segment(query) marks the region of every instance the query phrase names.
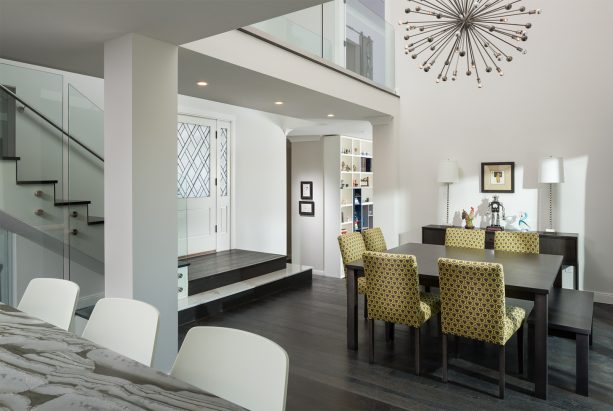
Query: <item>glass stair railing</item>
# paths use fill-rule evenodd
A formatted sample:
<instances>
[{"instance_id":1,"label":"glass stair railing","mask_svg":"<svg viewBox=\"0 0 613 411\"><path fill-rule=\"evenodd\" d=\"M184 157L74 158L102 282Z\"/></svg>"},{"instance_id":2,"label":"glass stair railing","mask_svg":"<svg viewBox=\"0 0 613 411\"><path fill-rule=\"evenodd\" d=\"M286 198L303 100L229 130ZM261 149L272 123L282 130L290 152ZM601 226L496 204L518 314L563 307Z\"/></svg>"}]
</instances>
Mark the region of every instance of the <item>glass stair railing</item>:
<instances>
[{"instance_id":1,"label":"glass stair railing","mask_svg":"<svg viewBox=\"0 0 613 411\"><path fill-rule=\"evenodd\" d=\"M57 74L6 64L0 64L0 231L7 239L0 243L0 259L0 297L17 302L29 280L36 277L53 277L70 279L81 286L81 299L84 305L91 305L102 295L104 288L104 233L103 186L104 176L103 143L103 112L72 86L65 87L63 76ZM11 284L8 297L3 294L4 281Z\"/></svg>"}]
</instances>

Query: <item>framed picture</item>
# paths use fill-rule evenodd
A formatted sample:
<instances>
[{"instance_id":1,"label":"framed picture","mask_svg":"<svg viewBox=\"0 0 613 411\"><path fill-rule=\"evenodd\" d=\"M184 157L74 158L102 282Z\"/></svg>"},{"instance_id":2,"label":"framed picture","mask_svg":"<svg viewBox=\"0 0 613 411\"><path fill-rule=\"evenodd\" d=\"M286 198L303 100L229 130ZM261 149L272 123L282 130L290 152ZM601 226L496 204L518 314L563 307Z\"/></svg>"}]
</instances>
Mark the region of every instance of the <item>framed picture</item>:
<instances>
[{"instance_id":1,"label":"framed picture","mask_svg":"<svg viewBox=\"0 0 613 411\"><path fill-rule=\"evenodd\" d=\"M314 216L315 212L314 210L315 206L313 201L299 201L299 215L306 216Z\"/></svg>"},{"instance_id":2,"label":"framed picture","mask_svg":"<svg viewBox=\"0 0 613 411\"><path fill-rule=\"evenodd\" d=\"M497 163L481 163L481 193L514 193L515 185L515 178L514 174L515 162L501 162Z\"/></svg>"},{"instance_id":3,"label":"framed picture","mask_svg":"<svg viewBox=\"0 0 613 411\"><path fill-rule=\"evenodd\" d=\"M300 191L301 195L301 199L306 200L312 200L313 198L313 183L310 181L302 181L300 184L301 189Z\"/></svg>"}]
</instances>

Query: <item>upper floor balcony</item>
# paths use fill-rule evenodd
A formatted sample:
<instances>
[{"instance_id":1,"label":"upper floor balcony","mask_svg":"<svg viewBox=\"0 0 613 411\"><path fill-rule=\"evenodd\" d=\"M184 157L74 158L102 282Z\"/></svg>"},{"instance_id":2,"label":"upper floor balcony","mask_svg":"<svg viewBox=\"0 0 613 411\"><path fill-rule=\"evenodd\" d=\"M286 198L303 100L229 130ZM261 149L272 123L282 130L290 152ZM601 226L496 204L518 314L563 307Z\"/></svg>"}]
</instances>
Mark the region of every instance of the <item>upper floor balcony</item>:
<instances>
[{"instance_id":1,"label":"upper floor balcony","mask_svg":"<svg viewBox=\"0 0 613 411\"><path fill-rule=\"evenodd\" d=\"M385 0L335 0L323 4L258 23L248 27L247 31L253 34L258 34L277 44L309 57L314 57L332 67L340 67L356 74L382 88L395 92L395 43L394 27L385 20Z\"/></svg>"}]
</instances>

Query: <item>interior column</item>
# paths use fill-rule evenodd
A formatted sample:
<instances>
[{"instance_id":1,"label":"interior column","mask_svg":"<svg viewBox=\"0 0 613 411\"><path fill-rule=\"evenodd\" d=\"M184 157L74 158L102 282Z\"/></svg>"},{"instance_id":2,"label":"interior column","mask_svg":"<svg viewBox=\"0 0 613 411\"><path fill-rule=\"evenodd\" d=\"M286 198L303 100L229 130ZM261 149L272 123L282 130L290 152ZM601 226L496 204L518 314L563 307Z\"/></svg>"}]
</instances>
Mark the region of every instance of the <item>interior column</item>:
<instances>
[{"instance_id":1,"label":"interior column","mask_svg":"<svg viewBox=\"0 0 613 411\"><path fill-rule=\"evenodd\" d=\"M178 47L136 34L129 34L105 43L104 74L105 118L105 296L132 298L153 304L161 313L153 365L162 370L169 370L177 353L177 215L176 211L177 139Z\"/></svg>"}]
</instances>

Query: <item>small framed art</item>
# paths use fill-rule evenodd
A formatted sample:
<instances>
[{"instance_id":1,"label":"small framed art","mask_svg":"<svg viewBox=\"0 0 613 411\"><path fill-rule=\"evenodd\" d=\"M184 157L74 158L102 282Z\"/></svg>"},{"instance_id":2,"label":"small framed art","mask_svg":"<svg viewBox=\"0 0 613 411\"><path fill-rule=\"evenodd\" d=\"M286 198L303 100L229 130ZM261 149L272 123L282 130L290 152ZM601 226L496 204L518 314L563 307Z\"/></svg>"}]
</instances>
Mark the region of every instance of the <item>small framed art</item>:
<instances>
[{"instance_id":1,"label":"small framed art","mask_svg":"<svg viewBox=\"0 0 613 411\"><path fill-rule=\"evenodd\" d=\"M514 174L515 162L503 162L495 163L481 163L481 193L514 193L515 185L515 178Z\"/></svg>"},{"instance_id":2,"label":"small framed art","mask_svg":"<svg viewBox=\"0 0 613 411\"><path fill-rule=\"evenodd\" d=\"M302 181L300 184L301 189L300 191L302 200L312 200L313 198L313 182L311 181Z\"/></svg>"},{"instance_id":3,"label":"small framed art","mask_svg":"<svg viewBox=\"0 0 613 411\"><path fill-rule=\"evenodd\" d=\"M314 207L315 209L314 202L312 201L299 201L299 215L304 216L314 216L315 212Z\"/></svg>"}]
</instances>

